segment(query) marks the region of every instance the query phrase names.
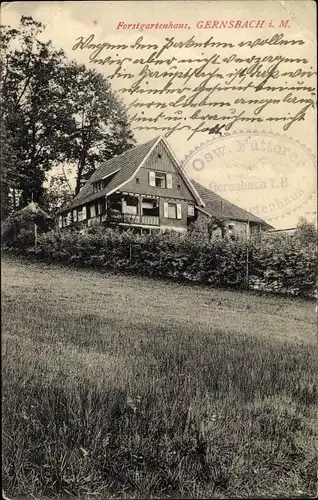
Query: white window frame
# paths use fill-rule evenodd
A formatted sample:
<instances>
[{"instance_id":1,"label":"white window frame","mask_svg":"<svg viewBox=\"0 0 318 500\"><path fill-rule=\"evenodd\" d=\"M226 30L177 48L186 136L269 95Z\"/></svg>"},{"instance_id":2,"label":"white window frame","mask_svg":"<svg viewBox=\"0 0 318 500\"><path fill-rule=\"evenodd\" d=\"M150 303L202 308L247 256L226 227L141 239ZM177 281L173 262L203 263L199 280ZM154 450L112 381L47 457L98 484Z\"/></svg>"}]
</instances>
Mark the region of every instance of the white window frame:
<instances>
[{"instance_id":1,"label":"white window frame","mask_svg":"<svg viewBox=\"0 0 318 500\"><path fill-rule=\"evenodd\" d=\"M97 217L96 216L96 207L94 202L92 205L91 203L90 210L90 214L91 218Z\"/></svg>"},{"instance_id":2,"label":"white window frame","mask_svg":"<svg viewBox=\"0 0 318 500\"><path fill-rule=\"evenodd\" d=\"M155 187L155 172L153 171L149 171L149 184L151 187Z\"/></svg>"},{"instance_id":3,"label":"white window frame","mask_svg":"<svg viewBox=\"0 0 318 500\"><path fill-rule=\"evenodd\" d=\"M176 220L177 218L177 205L176 203L168 202L168 219ZM172 207L175 211L175 216L171 216L169 210L170 209L172 209Z\"/></svg>"},{"instance_id":4,"label":"white window frame","mask_svg":"<svg viewBox=\"0 0 318 500\"><path fill-rule=\"evenodd\" d=\"M195 212L194 205L188 205L188 216L194 216L195 214Z\"/></svg>"},{"instance_id":5,"label":"white window frame","mask_svg":"<svg viewBox=\"0 0 318 500\"><path fill-rule=\"evenodd\" d=\"M162 189L166 189L167 187L167 174L163 172L161 172L155 171L155 187ZM157 186L156 181L157 183L157 179L161 181L163 181L163 185Z\"/></svg>"},{"instance_id":6,"label":"white window frame","mask_svg":"<svg viewBox=\"0 0 318 500\"><path fill-rule=\"evenodd\" d=\"M176 211L177 219L180 220L182 219L182 207L181 203L177 203L176 207Z\"/></svg>"}]
</instances>

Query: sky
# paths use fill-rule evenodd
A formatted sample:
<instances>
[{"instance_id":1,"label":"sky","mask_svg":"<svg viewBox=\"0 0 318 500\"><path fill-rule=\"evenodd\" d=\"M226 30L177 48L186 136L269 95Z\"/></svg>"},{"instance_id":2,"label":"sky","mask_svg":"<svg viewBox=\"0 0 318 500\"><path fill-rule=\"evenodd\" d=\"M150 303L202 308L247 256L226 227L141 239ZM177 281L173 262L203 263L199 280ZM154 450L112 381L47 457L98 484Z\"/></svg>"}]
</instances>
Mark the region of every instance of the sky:
<instances>
[{"instance_id":1,"label":"sky","mask_svg":"<svg viewBox=\"0 0 318 500\"><path fill-rule=\"evenodd\" d=\"M212 35L215 40L232 41L236 48L228 51L218 51L224 55L236 52L243 58L255 55L263 57L267 55L308 58L313 72L316 68L315 3L310 1L276 2L250 1L223 1L132 2L110 2L104 1L84 2L18 2L2 4L1 24L18 26L21 15L31 16L45 25L44 39L51 39L55 47L64 49L68 57L98 70L108 77L112 69L109 65L100 66L89 62L89 50L72 50L79 36L85 39L94 34L94 41L131 45L142 35L144 43L163 46L166 37L175 37L175 41L185 41L194 35L196 42L204 42ZM295 226L300 216L304 216L310 220L316 220L316 193L313 192L316 178L316 109L308 109L305 120L294 123L286 132L280 123L272 122L253 125L242 122L234 125L228 137L199 133L188 140L189 134L181 130L170 135L167 140L179 161L184 163L188 175L240 206L251 211L279 229ZM273 36L281 20L289 20L289 28L283 35L289 38L302 38L305 42L303 46L269 46L237 48L237 42ZM216 20L264 20L265 26L261 29L198 29L197 23L207 23ZM189 27L181 32L174 30L150 30L116 29L120 21L126 25L140 23L169 23L187 23ZM200 48L172 49L164 55L195 59L216 53L218 49L210 48L202 53ZM138 122L131 123L138 144L165 133L150 130L137 130ZM182 109L185 123L192 126L194 122L191 118L194 109ZM118 92L125 84L122 79L113 79L111 83L114 91ZM283 104L271 107L272 116L281 116L283 108ZM137 57L141 53L129 47L123 54L128 57ZM242 94L222 93L222 99L232 101ZM120 94L125 104L129 106L136 96ZM127 64L126 71L139 71L140 67ZM151 108L147 113L148 118L156 116L159 112ZM172 98L168 95L160 99L168 105ZM160 86L160 80L150 79L152 86ZM214 151L223 147L223 156L219 157ZM243 150L243 141L248 138L250 144ZM255 94L243 94L249 99L255 98ZM245 104L238 109L248 110L249 105ZM152 97L142 97L146 103ZM272 150L266 145L271 142ZM299 97L306 97L303 91ZM275 99L275 91L270 95ZM193 87L199 82L193 81ZM292 96L298 96L297 90ZM275 28L269 27L270 22Z\"/></svg>"}]
</instances>

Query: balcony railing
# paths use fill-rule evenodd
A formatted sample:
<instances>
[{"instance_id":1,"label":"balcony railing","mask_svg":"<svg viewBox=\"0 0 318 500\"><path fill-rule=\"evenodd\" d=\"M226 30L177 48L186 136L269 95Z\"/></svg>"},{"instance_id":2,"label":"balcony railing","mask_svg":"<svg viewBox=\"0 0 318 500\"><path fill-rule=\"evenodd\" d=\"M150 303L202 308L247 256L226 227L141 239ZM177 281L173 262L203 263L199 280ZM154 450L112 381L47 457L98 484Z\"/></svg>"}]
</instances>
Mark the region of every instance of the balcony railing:
<instances>
[{"instance_id":1,"label":"balcony railing","mask_svg":"<svg viewBox=\"0 0 318 500\"><path fill-rule=\"evenodd\" d=\"M117 213L119 214L109 214L108 219L111 222L115 222L125 224L138 224L155 226L159 226L159 217L155 216L145 216Z\"/></svg>"},{"instance_id":2,"label":"balcony railing","mask_svg":"<svg viewBox=\"0 0 318 500\"><path fill-rule=\"evenodd\" d=\"M108 214L107 218L110 222L125 223L132 223L139 224L140 222L140 216L138 215L127 214L119 213L112 213Z\"/></svg>"},{"instance_id":3,"label":"balcony railing","mask_svg":"<svg viewBox=\"0 0 318 500\"><path fill-rule=\"evenodd\" d=\"M122 224L138 224L150 226L159 226L159 216L144 216L128 214L116 213L110 213L106 214L101 214L94 217L89 218L81 222L90 227L96 224L106 222Z\"/></svg>"},{"instance_id":4,"label":"balcony railing","mask_svg":"<svg viewBox=\"0 0 318 500\"><path fill-rule=\"evenodd\" d=\"M155 216L142 216L141 219L141 223L146 225L150 225L159 226L159 217Z\"/></svg>"}]
</instances>

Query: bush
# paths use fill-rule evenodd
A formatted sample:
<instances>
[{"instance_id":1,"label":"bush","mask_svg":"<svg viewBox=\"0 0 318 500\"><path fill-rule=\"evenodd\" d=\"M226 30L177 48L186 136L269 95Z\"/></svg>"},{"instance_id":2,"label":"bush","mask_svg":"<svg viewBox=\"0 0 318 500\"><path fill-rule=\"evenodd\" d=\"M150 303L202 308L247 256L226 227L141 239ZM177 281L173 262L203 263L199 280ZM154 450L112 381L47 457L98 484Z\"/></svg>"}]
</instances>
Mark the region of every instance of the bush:
<instances>
[{"instance_id":1,"label":"bush","mask_svg":"<svg viewBox=\"0 0 318 500\"><path fill-rule=\"evenodd\" d=\"M29 238L20 232L19 240L20 250L34 258L50 262L66 263L82 267L94 267L155 277L209 284L218 287L252 288L267 292L285 293L302 296L315 296L316 254L315 244L303 245L297 237L288 240L281 238L269 239L262 242L250 242L213 239L209 242L195 238L191 233L182 235L175 233L157 233L146 235L137 235L131 231L121 232L115 229L95 228L84 234L69 232L58 233L53 231L39 235L37 245L34 247L34 238ZM27 244L22 247L22 240Z\"/></svg>"},{"instance_id":2,"label":"bush","mask_svg":"<svg viewBox=\"0 0 318 500\"><path fill-rule=\"evenodd\" d=\"M266 241L263 245L257 245L253 250L252 267L251 271L252 279L261 279L263 284L262 289L266 291L273 291L305 296L315 295L316 283L316 266L317 258L315 244L305 244L297 237L287 239L281 238Z\"/></svg>"},{"instance_id":3,"label":"bush","mask_svg":"<svg viewBox=\"0 0 318 500\"><path fill-rule=\"evenodd\" d=\"M18 251L24 252L26 248L32 247L35 243L35 224L38 234L49 231L53 226L53 219L47 215L47 214L35 205L32 208L29 206L20 211L13 214L3 221L1 228L1 235L2 247L8 249L14 249Z\"/></svg>"}]
</instances>

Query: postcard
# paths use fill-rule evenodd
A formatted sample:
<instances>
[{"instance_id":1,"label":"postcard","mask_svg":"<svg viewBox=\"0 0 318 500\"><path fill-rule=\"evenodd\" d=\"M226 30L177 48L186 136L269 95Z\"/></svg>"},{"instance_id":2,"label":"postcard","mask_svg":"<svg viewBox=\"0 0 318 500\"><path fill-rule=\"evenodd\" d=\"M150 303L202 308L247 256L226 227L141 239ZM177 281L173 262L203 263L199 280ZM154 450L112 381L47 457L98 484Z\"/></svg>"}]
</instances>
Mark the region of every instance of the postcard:
<instances>
[{"instance_id":1,"label":"postcard","mask_svg":"<svg viewBox=\"0 0 318 500\"><path fill-rule=\"evenodd\" d=\"M5 2L2 7L1 66L1 198L4 336L4 411L3 458L4 495L10 498L160 498L307 497L316 495L315 449L313 443L317 387L315 368L317 197L317 65L316 4L310 0L222 0L128 1L79 1Z\"/></svg>"}]
</instances>

